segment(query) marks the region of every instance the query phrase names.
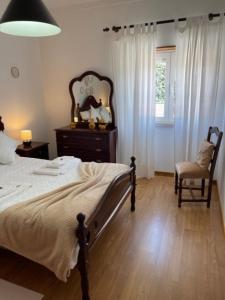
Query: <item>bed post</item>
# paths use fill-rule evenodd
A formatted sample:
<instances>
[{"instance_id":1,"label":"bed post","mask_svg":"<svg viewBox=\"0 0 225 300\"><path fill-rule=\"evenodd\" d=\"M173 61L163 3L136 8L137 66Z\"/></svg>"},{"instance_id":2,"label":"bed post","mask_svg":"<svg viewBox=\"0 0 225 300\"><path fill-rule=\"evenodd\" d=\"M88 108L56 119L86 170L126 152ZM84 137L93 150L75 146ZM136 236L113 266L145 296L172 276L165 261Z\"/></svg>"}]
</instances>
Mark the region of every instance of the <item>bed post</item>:
<instances>
[{"instance_id":1,"label":"bed post","mask_svg":"<svg viewBox=\"0 0 225 300\"><path fill-rule=\"evenodd\" d=\"M78 258L77 267L80 273L81 277L82 298L82 300L90 300L89 292L88 271L87 269L88 265L88 258L87 253L88 247L87 234L88 236L87 228L84 223L85 219L85 215L81 213L77 215L77 219L79 224L78 227L76 231L76 235L78 239L79 246L80 248Z\"/></svg>"},{"instance_id":2,"label":"bed post","mask_svg":"<svg viewBox=\"0 0 225 300\"><path fill-rule=\"evenodd\" d=\"M131 211L134 212L135 210L136 193L136 166L135 162L136 158L135 157L131 157L131 162L130 167L133 168L132 174L132 178L131 181L132 179L133 188L131 194Z\"/></svg>"}]
</instances>

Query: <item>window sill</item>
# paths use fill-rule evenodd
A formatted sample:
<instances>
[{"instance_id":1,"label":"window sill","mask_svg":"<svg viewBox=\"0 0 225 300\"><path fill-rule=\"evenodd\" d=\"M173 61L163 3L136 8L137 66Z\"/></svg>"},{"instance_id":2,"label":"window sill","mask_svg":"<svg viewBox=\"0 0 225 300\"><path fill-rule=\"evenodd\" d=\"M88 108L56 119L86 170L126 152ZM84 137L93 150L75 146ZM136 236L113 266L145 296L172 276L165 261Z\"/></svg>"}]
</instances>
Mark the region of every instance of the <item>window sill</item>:
<instances>
[{"instance_id":1,"label":"window sill","mask_svg":"<svg viewBox=\"0 0 225 300\"><path fill-rule=\"evenodd\" d=\"M174 126L174 122L170 121L156 121L156 127L173 127Z\"/></svg>"}]
</instances>

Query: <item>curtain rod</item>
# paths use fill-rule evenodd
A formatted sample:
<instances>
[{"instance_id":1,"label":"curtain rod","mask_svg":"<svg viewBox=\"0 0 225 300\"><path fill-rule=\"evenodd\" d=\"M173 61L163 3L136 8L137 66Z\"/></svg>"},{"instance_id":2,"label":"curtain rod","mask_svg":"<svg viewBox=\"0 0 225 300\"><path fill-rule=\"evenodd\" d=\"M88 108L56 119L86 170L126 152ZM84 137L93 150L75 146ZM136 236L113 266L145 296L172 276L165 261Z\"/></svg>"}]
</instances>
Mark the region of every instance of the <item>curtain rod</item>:
<instances>
[{"instance_id":1,"label":"curtain rod","mask_svg":"<svg viewBox=\"0 0 225 300\"><path fill-rule=\"evenodd\" d=\"M134 28L135 25L130 25L126 26L114 26L110 29L109 27L104 28L103 31L105 32L109 32L111 30L117 33L118 32L123 28ZM177 20L173 19L169 19L167 20L163 20L155 22L146 23L144 24L145 26L157 24L157 25L164 24L173 23ZM210 13L208 16L208 17L210 21L217 17L218 17L222 14L217 13L213 14L214 13ZM181 22L185 21L188 19L186 18L179 18L178 21ZM224 15L225 17L225 12Z\"/></svg>"}]
</instances>

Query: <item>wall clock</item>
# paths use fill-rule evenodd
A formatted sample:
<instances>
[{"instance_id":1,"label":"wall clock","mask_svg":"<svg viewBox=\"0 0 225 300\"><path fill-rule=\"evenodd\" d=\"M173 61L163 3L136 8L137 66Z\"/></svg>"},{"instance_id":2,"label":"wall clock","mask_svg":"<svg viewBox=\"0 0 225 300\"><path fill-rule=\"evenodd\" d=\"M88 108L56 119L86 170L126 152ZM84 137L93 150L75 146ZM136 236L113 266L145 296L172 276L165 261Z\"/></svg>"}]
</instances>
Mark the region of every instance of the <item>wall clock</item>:
<instances>
[{"instance_id":1,"label":"wall clock","mask_svg":"<svg viewBox=\"0 0 225 300\"><path fill-rule=\"evenodd\" d=\"M12 66L11 69L11 74L13 78L18 78L20 74L19 70L16 66Z\"/></svg>"}]
</instances>

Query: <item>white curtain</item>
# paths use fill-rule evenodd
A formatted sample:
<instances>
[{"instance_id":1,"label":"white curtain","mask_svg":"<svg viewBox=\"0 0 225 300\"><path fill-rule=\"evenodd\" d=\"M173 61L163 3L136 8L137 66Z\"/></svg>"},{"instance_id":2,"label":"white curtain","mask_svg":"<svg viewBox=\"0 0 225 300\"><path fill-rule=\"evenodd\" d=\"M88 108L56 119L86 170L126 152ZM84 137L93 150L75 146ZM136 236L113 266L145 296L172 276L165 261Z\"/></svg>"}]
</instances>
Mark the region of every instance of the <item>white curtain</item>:
<instances>
[{"instance_id":1,"label":"white curtain","mask_svg":"<svg viewBox=\"0 0 225 300\"><path fill-rule=\"evenodd\" d=\"M224 118L224 107L225 99L221 95L221 88L225 87L218 86L223 71L224 75L224 66L221 62L224 55L223 45L225 36L224 27L224 16L221 17L209 22L208 17L199 17L188 19L184 27L177 24L177 59L176 82L175 124L175 161L191 160L194 161L201 142L207 135L208 129L210 125L221 126Z\"/></svg>"},{"instance_id":2,"label":"white curtain","mask_svg":"<svg viewBox=\"0 0 225 300\"><path fill-rule=\"evenodd\" d=\"M154 174L154 147L155 111L155 56L155 42L156 36L155 26L137 26L131 32L128 28L122 32L117 40L113 42L113 69L115 88L115 96L116 112L118 131L118 149L117 153L118 161L122 163L128 163L131 156L135 156L137 160L137 176L151 178Z\"/></svg>"},{"instance_id":3,"label":"white curtain","mask_svg":"<svg viewBox=\"0 0 225 300\"><path fill-rule=\"evenodd\" d=\"M219 101L216 109L217 123L219 127L224 133L224 134L221 145L217 164L217 172L216 177L218 185L219 195L220 193L221 206L223 210L224 214L224 218L225 216L225 19L223 22L223 35L221 57L221 63L220 61L221 66L219 76L218 89L218 93L217 97Z\"/></svg>"}]
</instances>

